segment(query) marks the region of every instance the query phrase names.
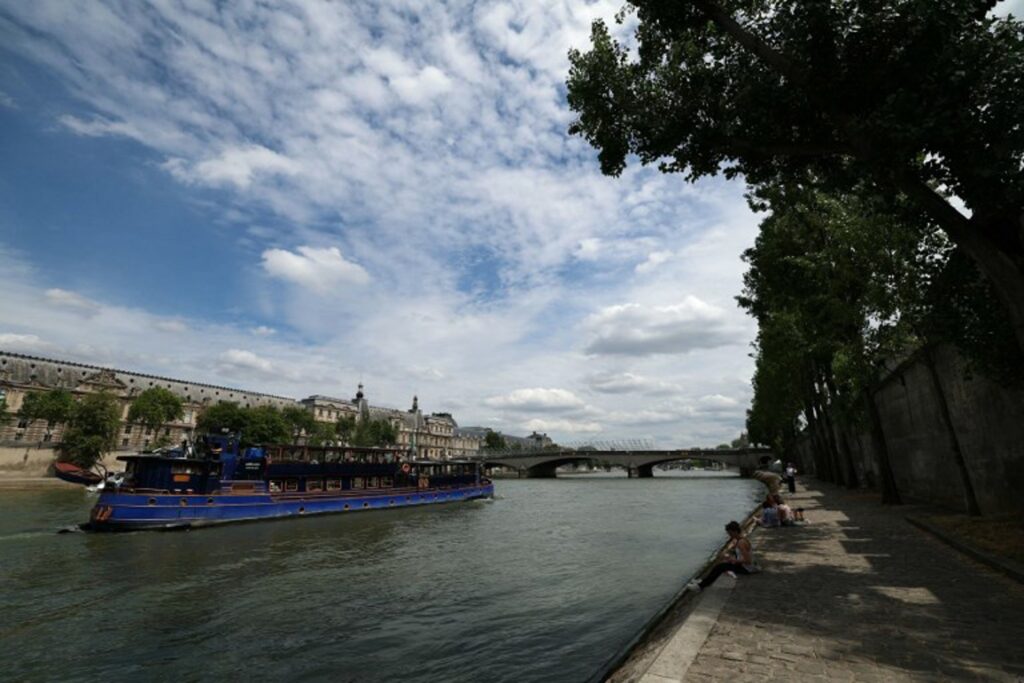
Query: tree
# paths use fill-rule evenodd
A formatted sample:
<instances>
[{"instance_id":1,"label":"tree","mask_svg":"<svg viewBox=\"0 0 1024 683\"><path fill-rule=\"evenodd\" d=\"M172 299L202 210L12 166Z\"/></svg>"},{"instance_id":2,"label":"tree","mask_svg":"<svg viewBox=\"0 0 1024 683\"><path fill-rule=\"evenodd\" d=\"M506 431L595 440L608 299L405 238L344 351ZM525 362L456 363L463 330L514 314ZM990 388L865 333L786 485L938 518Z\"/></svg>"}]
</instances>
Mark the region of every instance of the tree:
<instances>
[{"instance_id":1,"label":"tree","mask_svg":"<svg viewBox=\"0 0 1024 683\"><path fill-rule=\"evenodd\" d=\"M312 446L323 446L329 443L335 443L339 441L336 430L336 425L331 423L317 422L307 434L307 443Z\"/></svg>"},{"instance_id":2,"label":"tree","mask_svg":"<svg viewBox=\"0 0 1024 683\"><path fill-rule=\"evenodd\" d=\"M24 397L22 405L18 413L19 417L30 421L41 420L47 421L48 425L54 426L66 423L70 420L75 407L75 400L71 393L64 389L56 389L51 391L29 393Z\"/></svg>"},{"instance_id":3,"label":"tree","mask_svg":"<svg viewBox=\"0 0 1024 683\"><path fill-rule=\"evenodd\" d=\"M10 421L11 417L7 410L7 402L5 394L0 394L0 427L6 424Z\"/></svg>"},{"instance_id":4,"label":"tree","mask_svg":"<svg viewBox=\"0 0 1024 683\"><path fill-rule=\"evenodd\" d=\"M304 408L294 407L287 407L282 410L282 417L292 430L293 436L296 442L300 434L305 434L308 439L316 430L318 425L312 412Z\"/></svg>"},{"instance_id":5,"label":"tree","mask_svg":"<svg viewBox=\"0 0 1024 683\"><path fill-rule=\"evenodd\" d=\"M237 403L223 402L206 407L197 419L197 430L201 433L214 433L226 429L231 432L241 434L242 445L277 444L291 442L293 430L277 407L269 405L242 408Z\"/></svg>"},{"instance_id":6,"label":"tree","mask_svg":"<svg viewBox=\"0 0 1024 683\"><path fill-rule=\"evenodd\" d=\"M197 432L205 434L219 432L223 429L236 433L241 432L247 423L247 414L237 403L229 402L222 402L206 406L199 414L196 425Z\"/></svg>"},{"instance_id":7,"label":"tree","mask_svg":"<svg viewBox=\"0 0 1024 683\"><path fill-rule=\"evenodd\" d=\"M375 420L371 419L357 422L355 429L350 435L349 442L352 446L369 447L392 445L396 443L398 435L396 428L387 420Z\"/></svg>"},{"instance_id":8,"label":"tree","mask_svg":"<svg viewBox=\"0 0 1024 683\"><path fill-rule=\"evenodd\" d=\"M613 38L603 21L593 23L591 50L569 52L568 102L578 115L569 130L596 146L604 173L618 176L632 153L644 164L658 163L663 172L683 172L689 180L722 172L729 178L741 175L755 188L767 183L812 182L827 193L844 192L866 180L884 195L900 194L948 236L989 280L1008 318L1019 349L1024 348L1024 175L1020 172L1024 154L1024 32L1021 22L988 15L996 0L896 0L800 3L777 0L630 0L621 14L637 12L636 56ZM961 198L969 213L958 209L954 197Z\"/></svg>"},{"instance_id":9,"label":"tree","mask_svg":"<svg viewBox=\"0 0 1024 683\"><path fill-rule=\"evenodd\" d=\"M57 447L60 461L70 462L87 469L91 467L105 455L116 447L121 423L121 405L116 397L106 392L101 392L86 395L73 406L63 437Z\"/></svg>"},{"instance_id":10,"label":"tree","mask_svg":"<svg viewBox=\"0 0 1024 683\"><path fill-rule=\"evenodd\" d=\"M349 443L352 435L356 431L357 421L355 416L340 416L335 425L335 429L338 439L345 443Z\"/></svg>"},{"instance_id":11,"label":"tree","mask_svg":"<svg viewBox=\"0 0 1024 683\"><path fill-rule=\"evenodd\" d=\"M149 429L157 430L166 424L182 418L184 414L182 399L166 388L160 387L153 387L145 390L135 397L130 405L127 417L129 422L140 424ZM170 440L167 436L159 435L156 441L156 446L165 445Z\"/></svg>"},{"instance_id":12,"label":"tree","mask_svg":"<svg viewBox=\"0 0 1024 683\"><path fill-rule=\"evenodd\" d=\"M750 446L750 443L746 432L741 432L740 436L730 442L730 447L734 449L747 448Z\"/></svg>"},{"instance_id":13,"label":"tree","mask_svg":"<svg viewBox=\"0 0 1024 683\"><path fill-rule=\"evenodd\" d=\"M498 432L488 429L484 439L484 448L488 450L503 450L507 449L507 445L503 436Z\"/></svg>"},{"instance_id":14,"label":"tree","mask_svg":"<svg viewBox=\"0 0 1024 683\"><path fill-rule=\"evenodd\" d=\"M242 434L241 439L244 444L278 444L290 442L293 435L293 430L277 407L269 405L263 405L243 410L245 421L242 427Z\"/></svg>"}]
</instances>

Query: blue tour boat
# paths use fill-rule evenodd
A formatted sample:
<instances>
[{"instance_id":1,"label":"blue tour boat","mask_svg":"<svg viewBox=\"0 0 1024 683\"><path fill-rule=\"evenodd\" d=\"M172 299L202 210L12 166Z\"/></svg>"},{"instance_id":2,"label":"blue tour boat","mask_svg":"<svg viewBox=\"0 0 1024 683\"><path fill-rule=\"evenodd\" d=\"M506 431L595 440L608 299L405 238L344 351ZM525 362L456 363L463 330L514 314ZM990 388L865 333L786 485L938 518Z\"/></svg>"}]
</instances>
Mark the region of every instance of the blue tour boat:
<instances>
[{"instance_id":1,"label":"blue tour boat","mask_svg":"<svg viewBox=\"0 0 1024 683\"><path fill-rule=\"evenodd\" d=\"M495 488L478 463L469 461L437 461L406 459L398 449L375 448L282 446L241 448L236 434L204 436L197 444L198 453L188 446L160 453L118 456L127 466L121 483L104 485L87 523L81 528L91 531L112 531L189 528L223 523L436 504L492 497Z\"/></svg>"}]
</instances>

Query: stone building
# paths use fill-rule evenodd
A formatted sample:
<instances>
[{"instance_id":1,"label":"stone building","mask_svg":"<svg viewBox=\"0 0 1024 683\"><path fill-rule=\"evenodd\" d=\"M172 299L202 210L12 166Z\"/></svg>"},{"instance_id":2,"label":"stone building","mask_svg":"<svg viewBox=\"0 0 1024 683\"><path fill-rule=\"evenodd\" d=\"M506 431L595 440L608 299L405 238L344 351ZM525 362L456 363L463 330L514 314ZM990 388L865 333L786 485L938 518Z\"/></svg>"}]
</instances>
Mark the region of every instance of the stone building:
<instances>
[{"instance_id":1,"label":"stone building","mask_svg":"<svg viewBox=\"0 0 1024 683\"><path fill-rule=\"evenodd\" d=\"M173 444L192 437L199 414L207 406L222 402L234 402L244 407L270 405L280 408L301 406L310 411L318 422L334 423L343 418L387 420L398 432L398 445L408 450L415 450L416 457L446 459L466 456L479 450L480 440L470 437L456 437L456 420L448 413L423 414L418 407L418 398L414 396L411 410L406 411L369 405L361 383L354 399L315 395L298 401L292 398L211 384L191 382L164 377L0 351L0 396L5 397L10 418L0 426L0 448L52 447L60 441L63 429L62 425L48 425L42 421L27 422L15 416L28 392L66 389L76 396L106 390L120 399L122 406L122 422L119 450L140 451L155 445L160 437ZM182 419L154 430L126 422L131 400L141 392L152 387L164 387L181 398L185 407Z\"/></svg>"},{"instance_id":2,"label":"stone building","mask_svg":"<svg viewBox=\"0 0 1024 683\"><path fill-rule=\"evenodd\" d=\"M304 406L313 411L315 419L324 422L334 422L347 416L359 419L386 420L396 429L398 445L407 451L414 452L417 458L448 459L465 457L476 453L480 447L480 439L456 436L457 423L450 413L432 413L424 416L418 405L418 397L414 396L411 408L406 411L391 408L371 406L365 397L363 385L359 384L354 400L315 395L301 401Z\"/></svg>"}]
</instances>

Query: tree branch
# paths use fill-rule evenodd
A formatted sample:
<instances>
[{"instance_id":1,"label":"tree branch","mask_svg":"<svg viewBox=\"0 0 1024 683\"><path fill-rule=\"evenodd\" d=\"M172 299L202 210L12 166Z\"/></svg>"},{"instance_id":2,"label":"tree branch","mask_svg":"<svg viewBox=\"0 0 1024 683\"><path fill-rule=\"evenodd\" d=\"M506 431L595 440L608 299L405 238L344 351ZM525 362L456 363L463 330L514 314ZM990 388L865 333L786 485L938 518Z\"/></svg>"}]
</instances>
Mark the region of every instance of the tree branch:
<instances>
[{"instance_id":1,"label":"tree branch","mask_svg":"<svg viewBox=\"0 0 1024 683\"><path fill-rule=\"evenodd\" d=\"M789 58L773 49L766 43L739 24L732 16L716 3L709 0L692 0L694 5L721 29L734 38L744 47L764 61L778 72L796 83L802 84L806 83L806 75Z\"/></svg>"}]
</instances>

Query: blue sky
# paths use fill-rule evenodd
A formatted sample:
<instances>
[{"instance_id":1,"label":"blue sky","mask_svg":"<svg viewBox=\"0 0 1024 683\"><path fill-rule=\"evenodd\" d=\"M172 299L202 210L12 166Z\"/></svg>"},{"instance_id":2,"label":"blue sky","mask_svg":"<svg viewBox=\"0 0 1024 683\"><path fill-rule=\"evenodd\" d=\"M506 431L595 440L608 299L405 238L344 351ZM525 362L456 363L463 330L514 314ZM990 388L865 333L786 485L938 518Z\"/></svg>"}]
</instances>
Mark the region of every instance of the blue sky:
<instances>
[{"instance_id":1,"label":"blue sky","mask_svg":"<svg viewBox=\"0 0 1024 683\"><path fill-rule=\"evenodd\" d=\"M562 442L647 437L665 446L712 445L738 435L749 403L753 325L734 305L744 267L738 255L754 240L757 220L744 205L741 185L714 178L694 185L635 166L618 179L601 177L593 150L565 133L572 116L565 102L566 50L585 46L593 17L611 18L619 5L605 2L234 2L213 9L208 2L0 2L0 342L0 348L293 395L351 395L361 379L372 402L406 408L415 392L426 411L452 411L461 424L482 424L514 434L543 430Z\"/></svg>"}]
</instances>

